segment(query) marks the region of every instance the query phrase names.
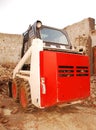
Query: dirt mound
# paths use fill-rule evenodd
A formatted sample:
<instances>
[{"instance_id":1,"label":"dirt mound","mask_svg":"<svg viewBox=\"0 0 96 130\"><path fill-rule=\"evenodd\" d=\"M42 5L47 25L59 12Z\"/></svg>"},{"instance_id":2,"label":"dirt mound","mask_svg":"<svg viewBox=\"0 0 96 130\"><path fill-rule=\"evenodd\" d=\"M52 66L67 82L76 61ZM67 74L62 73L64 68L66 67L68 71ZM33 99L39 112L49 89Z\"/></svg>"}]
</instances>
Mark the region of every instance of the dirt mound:
<instances>
[{"instance_id":1,"label":"dirt mound","mask_svg":"<svg viewBox=\"0 0 96 130\"><path fill-rule=\"evenodd\" d=\"M90 83L90 96L85 100L83 102L84 105L96 107L96 76L91 76Z\"/></svg>"},{"instance_id":2,"label":"dirt mound","mask_svg":"<svg viewBox=\"0 0 96 130\"><path fill-rule=\"evenodd\" d=\"M14 64L2 64L4 65L0 65L0 93L3 94L5 93L6 95L8 88L8 83L9 79L13 78L12 77L13 70L15 66Z\"/></svg>"},{"instance_id":3,"label":"dirt mound","mask_svg":"<svg viewBox=\"0 0 96 130\"><path fill-rule=\"evenodd\" d=\"M7 81L7 80L12 78L12 73L15 66L16 65L10 64L5 64L7 65L3 64L5 65L0 65L0 85L3 81Z\"/></svg>"}]
</instances>

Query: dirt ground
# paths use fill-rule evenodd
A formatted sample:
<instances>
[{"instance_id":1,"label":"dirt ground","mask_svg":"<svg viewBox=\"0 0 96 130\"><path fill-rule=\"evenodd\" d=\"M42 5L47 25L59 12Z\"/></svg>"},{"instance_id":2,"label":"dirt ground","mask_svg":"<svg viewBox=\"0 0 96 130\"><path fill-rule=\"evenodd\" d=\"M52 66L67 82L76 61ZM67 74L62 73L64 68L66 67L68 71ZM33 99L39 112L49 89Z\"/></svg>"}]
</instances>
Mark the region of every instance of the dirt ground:
<instances>
[{"instance_id":1,"label":"dirt ground","mask_svg":"<svg viewBox=\"0 0 96 130\"><path fill-rule=\"evenodd\" d=\"M36 109L34 112L24 113L24 112L20 106L19 104L14 102L13 99L8 97L8 93L7 89L8 85L8 78L10 78L12 74L12 72L11 74L13 68L10 68L10 66L7 66L7 70L4 65L3 68L1 65L0 69L0 73L1 71L2 73L0 77L0 130L96 130L96 106L91 105L85 104L78 104L70 106L65 107L61 107L55 106L47 109L41 110ZM95 98L96 100L96 97Z\"/></svg>"},{"instance_id":2,"label":"dirt ground","mask_svg":"<svg viewBox=\"0 0 96 130\"><path fill-rule=\"evenodd\" d=\"M60 107L55 106L45 110L37 110L31 113L24 113L24 111L20 108L19 104L14 103L13 99L3 95L0 95L0 130L96 130L96 108L83 106L79 104L71 106L63 107L60 108Z\"/></svg>"}]
</instances>

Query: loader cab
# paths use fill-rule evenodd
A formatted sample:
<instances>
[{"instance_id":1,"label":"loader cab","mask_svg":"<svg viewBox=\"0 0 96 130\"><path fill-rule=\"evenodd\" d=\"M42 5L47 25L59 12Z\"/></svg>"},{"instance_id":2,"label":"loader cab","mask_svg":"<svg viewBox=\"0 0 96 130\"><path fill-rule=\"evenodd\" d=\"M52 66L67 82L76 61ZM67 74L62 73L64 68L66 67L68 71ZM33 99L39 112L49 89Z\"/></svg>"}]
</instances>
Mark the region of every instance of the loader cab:
<instances>
[{"instance_id":1,"label":"loader cab","mask_svg":"<svg viewBox=\"0 0 96 130\"><path fill-rule=\"evenodd\" d=\"M48 46L52 48L52 47L59 48L70 49L71 44L70 43L66 32L61 30L49 27L45 26L41 26L43 27L40 29L40 36L43 41L45 44L45 46Z\"/></svg>"},{"instance_id":2,"label":"loader cab","mask_svg":"<svg viewBox=\"0 0 96 130\"><path fill-rule=\"evenodd\" d=\"M63 30L51 27L43 25L42 26L42 22L41 21L37 21L31 26L30 24L29 27L26 32L23 33L23 44L21 57L23 57L23 56L31 45L31 41L35 38L39 38L39 39L43 40L44 44L44 47L46 47L46 49L49 48L55 48L59 49L60 48L65 49L69 49L71 48L71 44L68 37L67 32Z\"/></svg>"}]
</instances>

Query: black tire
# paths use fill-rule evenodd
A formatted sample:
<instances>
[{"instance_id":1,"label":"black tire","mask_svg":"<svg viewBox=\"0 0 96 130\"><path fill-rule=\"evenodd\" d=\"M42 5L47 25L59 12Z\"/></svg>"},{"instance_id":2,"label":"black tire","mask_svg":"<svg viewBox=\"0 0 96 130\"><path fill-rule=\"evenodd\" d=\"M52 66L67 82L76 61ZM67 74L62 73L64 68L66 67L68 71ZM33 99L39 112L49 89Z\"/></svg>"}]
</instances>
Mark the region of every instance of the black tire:
<instances>
[{"instance_id":1,"label":"black tire","mask_svg":"<svg viewBox=\"0 0 96 130\"><path fill-rule=\"evenodd\" d=\"M18 78L14 78L16 79L13 79L12 83L12 87L11 92L12 90L12 95L13 99L17 102L19 102L19 95L20 83L20 79Z\"/></svg>"},{"instance_id":2,"label":"black tire","mask_svg":"<svg viewBox=\"0 0 96 130\"><path fill-rule=\"evenodd\" d=\"M11 97L12 97L12 81L10 79L8 82L8 96Z\"/></svg>"},{"instance_id":3,"label":"black tire","mask_svg":"<svg viewBox=\"0 0 96 130\"><path fill-rule=\"evenodd\" d=\"M25 111L30 111L32 108L31 95L30 91L30 87L28 81L23 80L20 86L20 103L22 107Z\"/></svg>"}]
</instances>

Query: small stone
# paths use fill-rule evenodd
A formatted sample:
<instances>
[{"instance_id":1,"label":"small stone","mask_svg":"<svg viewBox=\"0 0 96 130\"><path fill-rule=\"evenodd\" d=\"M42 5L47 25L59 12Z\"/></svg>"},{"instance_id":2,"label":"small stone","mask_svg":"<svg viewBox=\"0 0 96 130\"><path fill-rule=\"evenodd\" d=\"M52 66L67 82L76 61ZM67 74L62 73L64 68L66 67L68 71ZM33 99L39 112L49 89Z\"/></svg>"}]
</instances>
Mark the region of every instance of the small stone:
<instances>
[{"instance_id":1,"label":"small stone","mask_svg":"<svg viewBox=\"0 0 96 130\"><path fill-rule=\"evenodd\" d=\"M1 123L0 125L0 130L7 130Z\"/></svg>"},{"instance_id":2,"label":"small stone","mask_svg":"<svg viewBox=\"0 0 96 130\"><path fill-rule=\"evenodd\" d=\"M12 110L11 114L16 114L19 110L20 109L16 108Z\"/></svg>"},{"instance_id":3,"label":"small stone","mask_svg":"<svg viewBox=\"0 0 96 130\"><path fill-rule=\"evenodd\" d=\"M2 123L4 124L8 122L8 119L3 118L1 122Z\"/></svg>"},{"instance_id":4,"label":"small stone","mask_svg":"<svg viewBox=\"0 0 96 130\"><path fill-rule=\"evenodd\" d=\"M7 107L5 105L1 105L0 107L3 108Z\"/></svg>"}]
</instances>

